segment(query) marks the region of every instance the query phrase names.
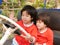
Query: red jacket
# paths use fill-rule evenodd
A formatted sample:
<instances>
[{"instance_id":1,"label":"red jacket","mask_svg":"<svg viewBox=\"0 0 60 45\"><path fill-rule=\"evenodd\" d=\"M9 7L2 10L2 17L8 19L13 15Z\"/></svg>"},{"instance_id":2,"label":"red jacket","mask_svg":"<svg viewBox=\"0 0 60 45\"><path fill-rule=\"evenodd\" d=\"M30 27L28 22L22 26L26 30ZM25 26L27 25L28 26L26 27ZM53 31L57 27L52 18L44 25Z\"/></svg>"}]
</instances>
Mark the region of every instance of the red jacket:
<instances>
[{"instance_id":1,"label":"red jacket","mask_svg":"<svg viewBox=\"0 0 60 45\"><path fill-rule=\"evenodd\" d=\"M36 43L37 42L41 44L44 43L46 43L46 45L53 45L53 31L49 28L47 28L47 31L43 33L38 32L37 39Z\"/></svg>"},{"instance_id":2,"label":"red jacket","mask_svg":"<svg viewBox=\"0 0 60 45\"><path fill-rule=\"evenodd\" d=\"M21 21L23 20L17 22L17 24L18 24L26 30L24 31L27 31L30 35L35 37L36 39L37 35L37 29L35 25L33 24L29 27L24 26L23 22ZM30 45L30 43L24 38L18 35L16 35L15 38L19 45ZM22 34L24 34L23 32Z\"/></svg>"}]
</instances>

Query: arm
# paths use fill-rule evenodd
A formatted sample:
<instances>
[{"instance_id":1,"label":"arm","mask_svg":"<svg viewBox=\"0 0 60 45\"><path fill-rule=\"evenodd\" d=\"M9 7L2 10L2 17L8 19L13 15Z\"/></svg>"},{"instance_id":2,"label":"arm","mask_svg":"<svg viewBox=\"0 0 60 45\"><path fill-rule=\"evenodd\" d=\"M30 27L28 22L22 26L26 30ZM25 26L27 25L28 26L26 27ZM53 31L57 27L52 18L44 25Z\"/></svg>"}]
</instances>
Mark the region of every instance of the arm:
<instances>
[{"instance_id":1,"label":"arm","mask_svg":"<svg viewBox=\"0 0 60 45\"><path fill-rule=\"evenodd\" d=\"M48 40L46 44L49 45L53 45L53 34L52 31L48 37Z\"/></svg>"},{"instance_id":2,"label":"arm","mask_svg":"<svg viewBox=\"0 0 60 45\"><path fill-rule=\"evenodd\" d=\"M47 40L46 45L53 45L53 31L49 28L46 29L48 30L44 33Z\"/></svg>"},{"instance_id":3,"label":"arm","mask_svg":"<svg viewBox=\"0 0 60 45\"><path fill-rule=\"evenodd\" d=\"M34 25L32 28L34 29L31 30L31 34L30 41L31 43L35 43L37 35L37 29Z\"/></svg>"}]
</instances>

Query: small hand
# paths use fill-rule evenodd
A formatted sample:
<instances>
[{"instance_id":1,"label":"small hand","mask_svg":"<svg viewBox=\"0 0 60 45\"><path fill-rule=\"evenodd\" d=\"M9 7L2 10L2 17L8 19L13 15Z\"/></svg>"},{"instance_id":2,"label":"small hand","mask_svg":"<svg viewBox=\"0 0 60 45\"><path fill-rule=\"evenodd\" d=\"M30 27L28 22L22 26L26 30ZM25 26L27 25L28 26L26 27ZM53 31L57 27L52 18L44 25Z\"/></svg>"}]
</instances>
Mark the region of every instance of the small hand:
<instances>
[{"instance_id":1,"label":"small hand","mask_svg":"<svg viewBox=\"0 0 60 45\"><path fill-rule=\"evenodd\" d=\"M29 41L30 43L34 43L35 41L35 37L31 36Z\"/></svg>"},{"instance_id":2,"label":"small hand","mask_svg":"<svg viewBox=\"0 0 60 45\"><path fill-rule=\"evenodd\" d=\"M29 38L27 37L24 38L27 39L30 43L34 43L35 41L35 37L31 36Z\"/></svg>"}]
</instances>

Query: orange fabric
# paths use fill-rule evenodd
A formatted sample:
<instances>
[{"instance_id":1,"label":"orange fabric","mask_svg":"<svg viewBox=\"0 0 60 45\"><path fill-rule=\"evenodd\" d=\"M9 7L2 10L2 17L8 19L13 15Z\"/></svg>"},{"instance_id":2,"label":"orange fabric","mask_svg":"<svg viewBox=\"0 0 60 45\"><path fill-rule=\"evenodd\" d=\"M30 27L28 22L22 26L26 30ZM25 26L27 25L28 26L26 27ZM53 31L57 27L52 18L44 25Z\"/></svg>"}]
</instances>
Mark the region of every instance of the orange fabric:
<instances>
[{"instance_id":1,"label":"orange fabric","mask_svg":"<svg viewBox=\"0 0 60 45\"><path fill-rule=\"evenodd\" d=\"M48 45L53 45L53 32L49 27L46 32L42 33L38 33L37 40L38 43L46 43Z\"/></svg>"},{"instance_id":2,"label":"orange fabric","mask_svg":"<svg viewBox=\"0 0 60 45\"><path fill-rule=\"evenodd\" d=\"M37 42L41 44L47 42L47 41L46 37L42 36L39 31L37 37L36 43Z\"/></svg>"},{"instance_id":3,"label":"orange fabric","mask_svg":"<svg viewBox=\"0 0 60 45\"><path fill-rule=\"evenodd\" d=\"M35 25L33 23L33 25L29 27L25 27L23 24L22 20L20 21L18 21L17 24L18 24L22 27L30 34L35 37L37 37L37 29ZM19 45L30 45L28 41L24 38L18 35L16 35L15 38ZM22 34L24 34L23 32Z\"/></svg>"}]
</instances>

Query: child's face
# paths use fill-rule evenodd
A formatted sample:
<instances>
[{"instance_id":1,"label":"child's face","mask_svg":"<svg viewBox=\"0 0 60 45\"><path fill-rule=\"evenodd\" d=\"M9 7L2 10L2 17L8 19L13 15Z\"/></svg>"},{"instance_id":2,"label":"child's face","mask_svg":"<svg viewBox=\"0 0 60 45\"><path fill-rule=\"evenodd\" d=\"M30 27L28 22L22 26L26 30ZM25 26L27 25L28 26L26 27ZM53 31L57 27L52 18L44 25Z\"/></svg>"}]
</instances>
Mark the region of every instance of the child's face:
<instances>
[{"instance_id":1,"label":"child's face","mask_svg":"<svg viewBox=\"0 0 60 45\"><path fill-rule=\"evenodd\" d=\"M36 25L38 29L39 30L44 29L45 25L43 21L39 20L37 20Z\"/></svg>"},{"instance_id":2,"label":"child's face","mask_svg":"<svg viewBox=\"0 0 60 45\"><path fill-rule=\"evenodd\" d=\"M12 19L14 18L14 11L11 11L9 15L9 18Z\"/></svg>"},{"instance_id":3,"label":"child's face","mask_svg":"<svg viewBox=\"0 0 60 45\"><path fill-rule=\"evenodd\" d=\"M28 11L23 11L22 14L22 21L26 24L32 23L31 22L32 18L31 17L27 12Z\"/></svg>"}]
</instances>

